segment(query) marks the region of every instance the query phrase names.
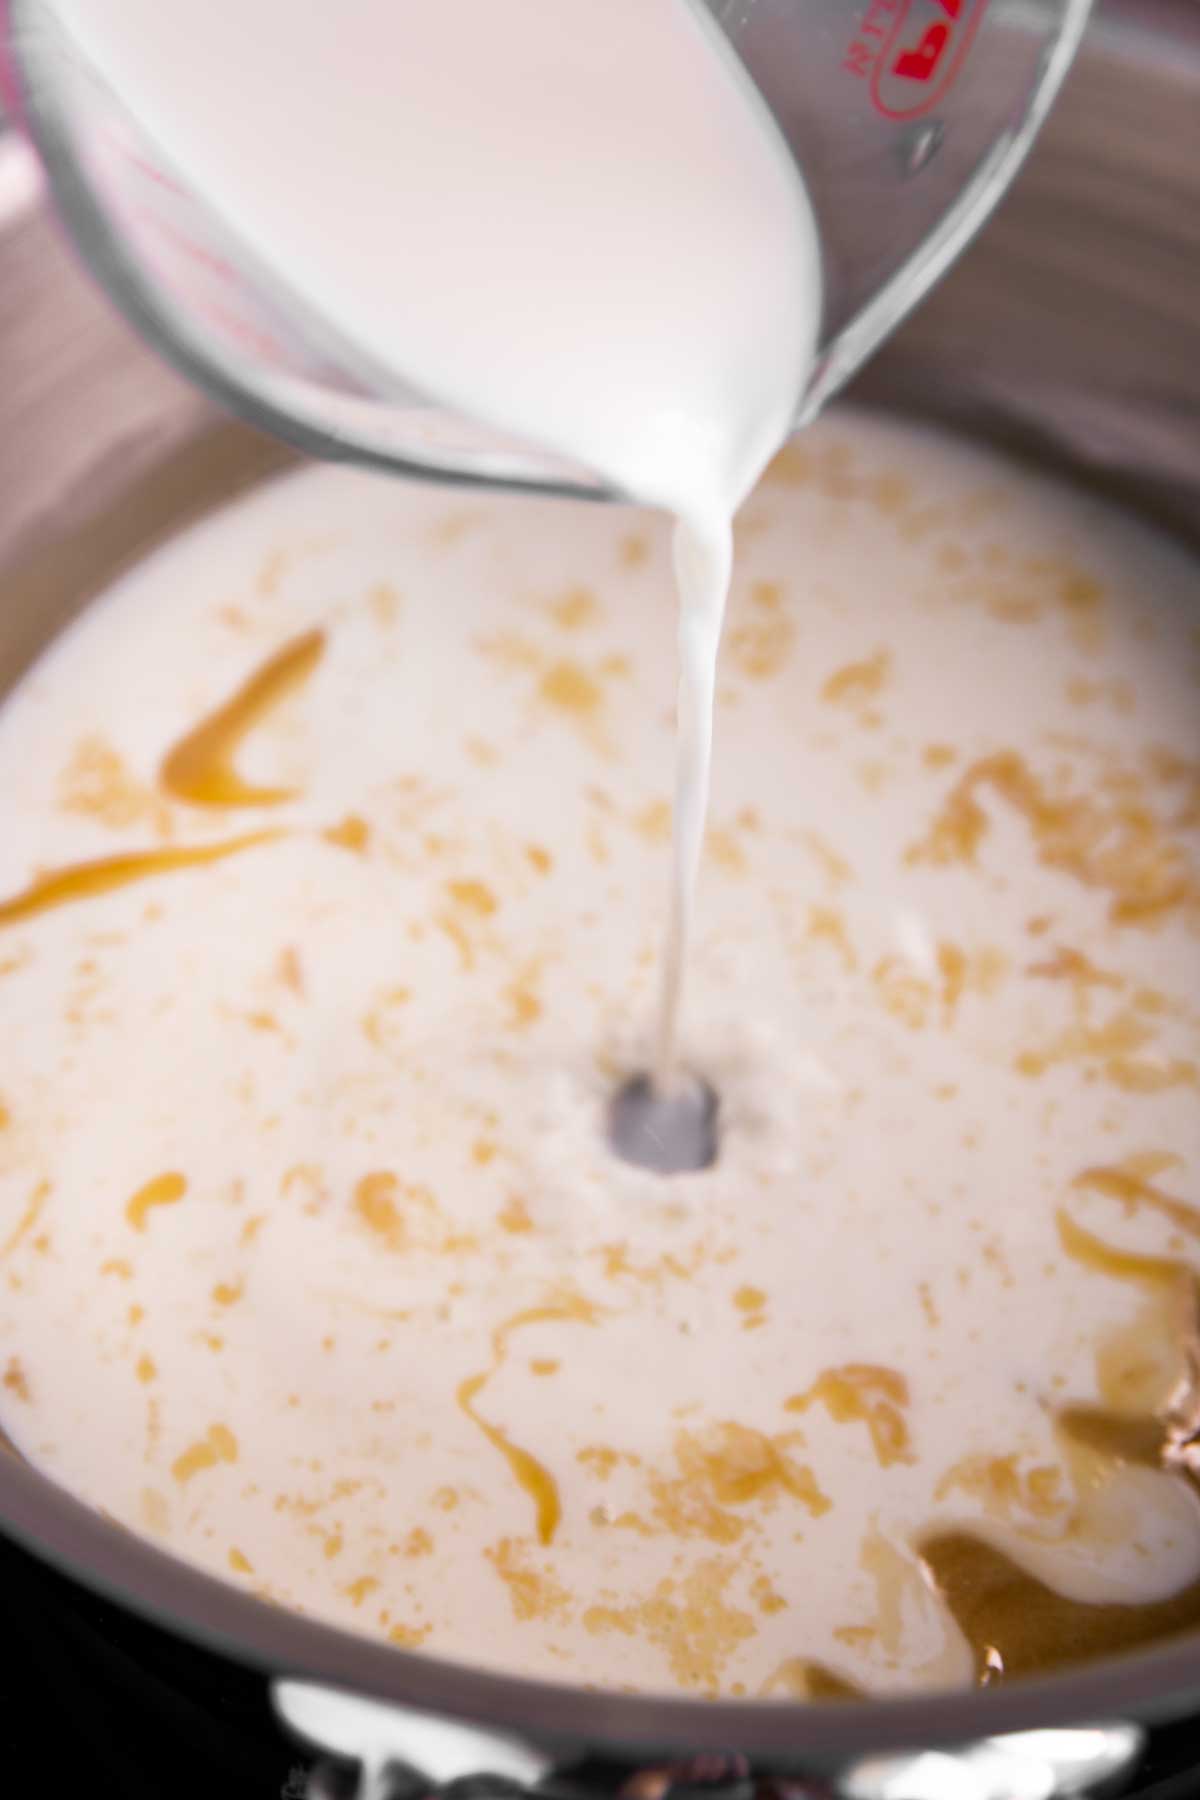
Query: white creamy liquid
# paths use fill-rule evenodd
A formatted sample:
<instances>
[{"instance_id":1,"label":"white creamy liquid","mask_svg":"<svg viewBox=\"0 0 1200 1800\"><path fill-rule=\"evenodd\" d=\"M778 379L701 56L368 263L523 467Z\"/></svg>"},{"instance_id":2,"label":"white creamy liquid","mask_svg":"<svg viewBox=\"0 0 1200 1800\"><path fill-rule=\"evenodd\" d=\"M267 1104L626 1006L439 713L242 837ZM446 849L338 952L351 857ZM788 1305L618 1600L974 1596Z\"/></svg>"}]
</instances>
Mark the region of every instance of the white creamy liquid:
<instances>
[{"instance_id":1,"label":"white creamy liquid","mask_svg":"<svg viewBox=\"0 0 1200 1800\"><path fill-rule=\"evenodd\" d=\"M1195 564L1154 534L993 457L854 414L832 417L784 453L743 510L721 677L706 899L689 978L689 1048L722 1097L722 1155L713 1169L664 1181L614 1160L602 1139L606 1096L651 1055L676 658L663 519L614 508L460 497L324 469L274 483L143 562L70 628L0 711L0 1418L23 1454L112 1517L252 1592L435 1655L598 1686L803 1696L836 1678L882 1693L1003 1673L1115 1639L1121 1621L1080 1606L1056 1646L964 1612L954 1560L990 1544L1075 1601L1160 1602L1200 1576L1200 1512L1184 1482L1064 1438L1059 1416L1086 1407L1150 1422L1180 1367L1175 1274L1200 1262L1200 851ZM1046 1620L1042 1588L1015 1616Z\"/></svg>"},{"instance_id":2,"label":"white creamy liquid","mask_svg":"<svg viewBox=\"0 0 1200 1800\"><path fill-rule=\"evenodd\" d=\"M728 580L731 518L789 429L812 361L820 309L820 255L810 205L791 157L761 99L705 9L693 0L447 0L423 6L356 0L298 15L294 0L67 0L61 11L92 59L178 172L273 276L377 366L439 402L586 465L624 493L677 518L682 660L677 828L658 1065L669 1072L707 798L712 688Z\"/></svg>"}]
</instances>

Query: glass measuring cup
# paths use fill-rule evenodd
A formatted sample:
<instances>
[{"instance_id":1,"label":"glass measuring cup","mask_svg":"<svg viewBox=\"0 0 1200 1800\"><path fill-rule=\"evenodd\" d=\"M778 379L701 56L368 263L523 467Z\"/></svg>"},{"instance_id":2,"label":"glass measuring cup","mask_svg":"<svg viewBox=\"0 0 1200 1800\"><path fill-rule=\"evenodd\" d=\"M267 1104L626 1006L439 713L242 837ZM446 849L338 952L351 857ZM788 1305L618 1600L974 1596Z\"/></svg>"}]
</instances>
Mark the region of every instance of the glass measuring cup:
<instances>
[{"instance_id":1,"label":"glass measuring cup","mask_svg":"<svg viewBox=\"0 0 1200 1800\"><path fill-rule=\"evenodd\" d=\"M1070 64L1092 0L767 0L707 0L707 7L759 88L802 171L817 219L822 247L824 303L820 350L795 423L809 419L932 285L994 207L1022 160ZM178 176L75 41L56 0L0 1L0 62L7 50L24 120L44 161L59 209L87 264L138 331L189 376L234 411L313 454L440 480L606 497L609 491L593 473L441 408L373 364L301 295L290 291Z\"/></svg>"}]
</instances>

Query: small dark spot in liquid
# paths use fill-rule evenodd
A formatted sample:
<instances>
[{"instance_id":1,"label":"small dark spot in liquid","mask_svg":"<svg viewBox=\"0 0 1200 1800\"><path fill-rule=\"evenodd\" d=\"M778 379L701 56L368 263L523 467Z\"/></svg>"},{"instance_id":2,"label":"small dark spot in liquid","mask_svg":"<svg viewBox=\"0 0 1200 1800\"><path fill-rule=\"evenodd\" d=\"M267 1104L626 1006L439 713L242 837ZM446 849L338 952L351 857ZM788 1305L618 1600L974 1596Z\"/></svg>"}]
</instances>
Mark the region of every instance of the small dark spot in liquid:
<instances>
[{"instance_id":1,"label":"small dark spot in liquid","mask_svg":"<svg viewBox=\"0 0 1200 1800\"><path fill-rule=\"evenodd\" d=\"M673 1089L665 1091L644 1074L629 1079L614 1096L608 1114L608 1140L615 1154L630 1164L664 1175L700 1171L716 1162L718 1147L717 1122L719 1106L717 1096L707 1084L692 1077L681 1078Z\"/></svg>"}]
</instances>

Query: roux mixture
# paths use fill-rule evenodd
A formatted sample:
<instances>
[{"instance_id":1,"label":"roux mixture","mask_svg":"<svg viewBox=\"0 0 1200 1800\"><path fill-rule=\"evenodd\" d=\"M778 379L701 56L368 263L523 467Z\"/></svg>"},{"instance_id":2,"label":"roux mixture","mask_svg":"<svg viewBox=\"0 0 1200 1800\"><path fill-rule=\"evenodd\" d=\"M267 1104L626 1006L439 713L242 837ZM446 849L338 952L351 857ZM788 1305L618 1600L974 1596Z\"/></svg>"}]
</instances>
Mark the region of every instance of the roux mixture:
<instances>
[{"instance_id":1,"label":"roux mixture","mask_svg":"<svg viewBox=\"0 0 1200 1800\"><path fill-rule=\"evenodd\" d=\"M669 812L675 649L663 521L620 510L446 496L324 469L269 485L142 563L55 644L0 712L6 831L0 847L0 1412L14 1443L45 1472L121 1521L258 1594L434 1654L601 1686L804 1697L998 1680L1200 1620L1200 1512L1188 1476L1161 1466L1186 1435L1198 1241L1200 666L1192 565L1163 540L1077 495L938 437L843 412L784 452L743 512L717 703L717 753L683 1052L721 1095L721 1159L706 1173L663 1180L613 1160L602 1127L613 1084L652 1057Z\"/></svg>"}]
</instances>

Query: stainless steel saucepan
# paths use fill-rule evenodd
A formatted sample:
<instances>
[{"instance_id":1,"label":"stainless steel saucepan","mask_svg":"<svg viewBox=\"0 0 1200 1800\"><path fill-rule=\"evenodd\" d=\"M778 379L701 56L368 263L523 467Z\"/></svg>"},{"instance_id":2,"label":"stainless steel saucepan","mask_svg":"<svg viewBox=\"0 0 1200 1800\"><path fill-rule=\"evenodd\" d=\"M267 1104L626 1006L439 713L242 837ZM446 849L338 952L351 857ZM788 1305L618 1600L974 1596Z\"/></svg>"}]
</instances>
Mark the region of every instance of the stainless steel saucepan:
<instances>
[{"instance_id":1,"label":"stainless steel saucepan","mask_svg":"<svg viewBox=\"0 0 1200 1800\"><path fill-rule=\"evenodd\" d=\"M769 1786L882 1800L990 1800L1083 1791L1136 1754L1139 1723L1200 1708L1200 1635L1009 1687L892 1701L811 1705L632 1697L509 1678L402 1651L279 1610L177 1561L86 1509L11 1454L0 1457L0 1527L100 1592L265 1672L281 1715L307 1740L361 1757L364 1793L383 1794L383 1765L406 1765L414 1795L470 1774L558 1789L585 1757L604 1791L647 1800L703 1789L709 1800L742 1800ZM1049 125L1014 191L973 249L858 383L858 398L943 420L1076 474L1200 543L1200 4L1195 0L1136 0L1101 8ZM183 523L286 463L290 453L219 417L135 342L85 282L57 230L27 149L0 126L0 694L117 569Z\"/></svg>"}]
</instances>

